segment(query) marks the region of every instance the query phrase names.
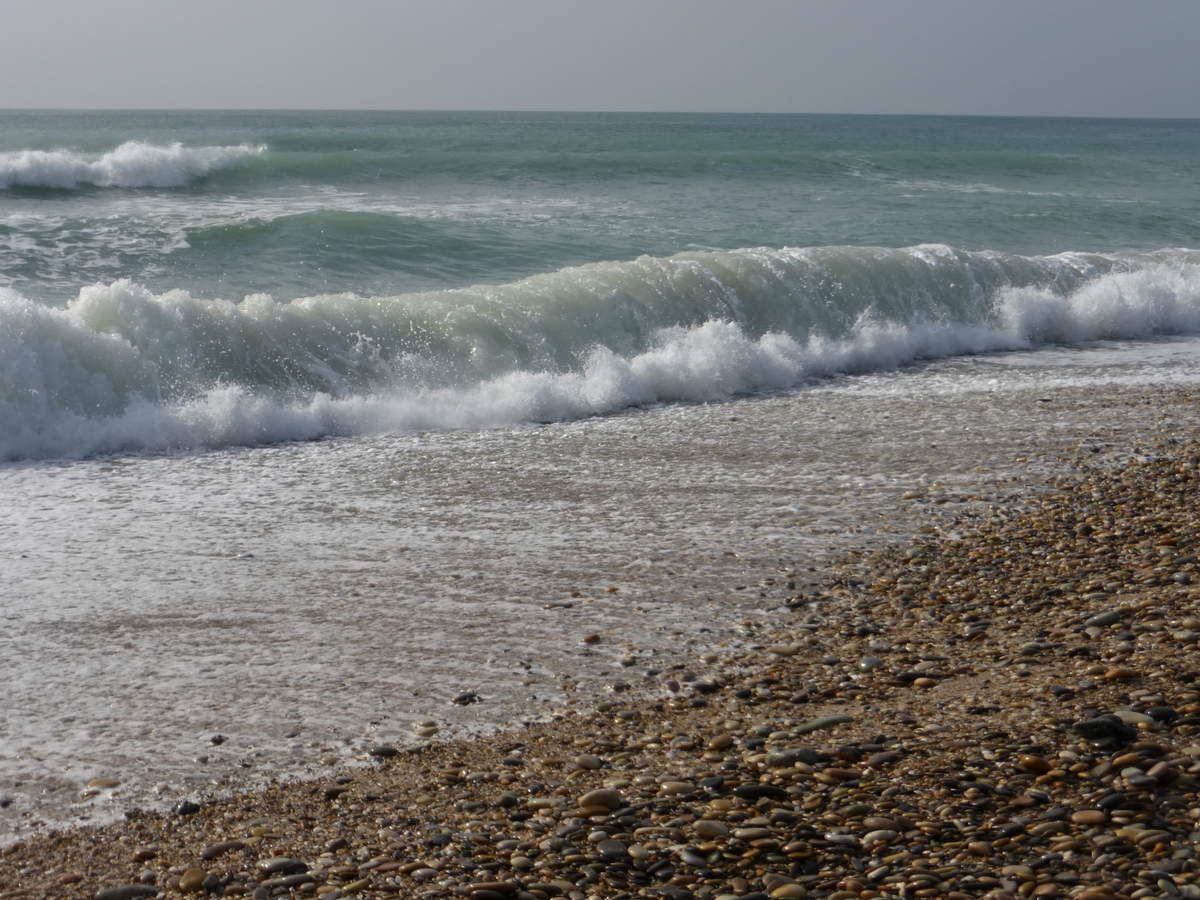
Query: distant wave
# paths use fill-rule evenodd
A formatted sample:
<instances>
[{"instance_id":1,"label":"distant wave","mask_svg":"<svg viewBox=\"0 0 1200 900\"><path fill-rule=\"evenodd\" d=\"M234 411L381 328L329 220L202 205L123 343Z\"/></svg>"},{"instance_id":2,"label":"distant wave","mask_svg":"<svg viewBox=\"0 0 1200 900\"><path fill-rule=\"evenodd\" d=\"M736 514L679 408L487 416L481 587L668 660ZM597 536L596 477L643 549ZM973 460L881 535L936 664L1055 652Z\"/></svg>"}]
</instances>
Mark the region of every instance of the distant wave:
<instances>
[{"instance_id":1,"label":"distant wave","mask_svg":"<svg viewBox=\"0 0 1200 900\"><path fill-rule=\"evenodd\" d=\"M0 154L0 189L68 189L85 187L158 188L180 187L208 177L214 179L214 189L278 179L295 179L326 184L354 184L392 178L404 179L425 175L454 175L504 180L519 175L574 178L728 176L850 178L884 182L917 178L970 177L974 182L1016 174L1056 173L1077 170L1082 163L1070 157L1013 151L878 151L681 148L579 151L499 145L416 147L355 135L354 146L331 145L318 139L281 136L270 145L248 143L226 146L188 147L180 143L158 145L132 139L99 156L68 149L7 151Z\"/></svg>"},{"instance_id":2,"label":"distant wave","mask_svg":"<svg viewBox=\"0 0 1200 900\"><path fill-rule=\"evenodd\" d=\"M179 290L158 295L127 281L87 287L65 308L48 307L0 288L0 459L85 455L111 451L251 445L332 435L569 420L657 402L718 400L753 391L780 389L832 374L887 370L922 359L1103 339L1132 339L1200 332L1200 251L1032 256L924 245L899 249L863 247L795 248L700 252L568 268L499 286L382 297L333 294L282 302L257 294L237 302L201 299Z\"/></svg>"},{"instance_id":3,"label":"distant wave","mask_svg":"<svg viewBox=\"0 0 1200 900\"><path fill-rule=\"evenodd\" d=\"M165 188L182 187L217 170L234 166L265 151L265 146L247 144L190 148L179 143L156 145L138 141L129 141L98 157L90 158L67 149L47 150L28 150L0 153L0 189L35 188L66 190L83 186L129 188Z\"/></svg>"}]
</instances>

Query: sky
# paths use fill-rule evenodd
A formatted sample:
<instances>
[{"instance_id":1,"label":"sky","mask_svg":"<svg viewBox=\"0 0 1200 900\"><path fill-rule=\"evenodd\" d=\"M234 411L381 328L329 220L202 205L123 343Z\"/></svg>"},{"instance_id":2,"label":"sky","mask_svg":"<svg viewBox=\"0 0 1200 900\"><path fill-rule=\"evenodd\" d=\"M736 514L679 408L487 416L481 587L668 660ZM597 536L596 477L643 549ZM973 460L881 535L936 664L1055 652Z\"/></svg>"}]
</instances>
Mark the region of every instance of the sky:
<instances>
[{"instance_id":1,"label":"sky","mask_svg":"<svg viewBox=\"0 0 1200 900\"><path fill-rule=\"evenodd\" d=\"M893 113L1200 117L1200 57L1194 40L1200 32L1200 0L36 0L0 0L0 108L270 108L598 110Z\"/></svg>"}]
</instances>

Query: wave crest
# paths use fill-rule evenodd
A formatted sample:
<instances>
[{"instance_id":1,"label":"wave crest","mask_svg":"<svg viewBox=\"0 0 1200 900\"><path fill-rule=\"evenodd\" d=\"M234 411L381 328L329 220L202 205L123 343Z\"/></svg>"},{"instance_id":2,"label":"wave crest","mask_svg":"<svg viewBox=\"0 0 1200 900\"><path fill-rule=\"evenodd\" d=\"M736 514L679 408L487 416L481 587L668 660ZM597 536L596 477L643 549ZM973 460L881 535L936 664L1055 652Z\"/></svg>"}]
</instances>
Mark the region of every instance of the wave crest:
<instances>
[{"instance_id":1,"label":"wave crest","mask_svg":"<svg viewBox=\"0 0 1200 900\"><path fill-rule=\"evenodd\" d=\"M247 144L190 148L178 142L168 145L156 145L140 141L128 141L96 158L89 158L70 150L28 150L0 153L0 189L33 188L68 190L82 186L129 188L169 188L182 187L216 170L236 165L266 151L266 146Z\"/></svg>"},{"instance_id":2,"label":"wave crest","mask_svg":"<svg viewBox=\"0 0 1200 900\"><path fill-rule=\"evenodd\" d=\"M0 459L81 455L120 450L226 446L385 431L470 427L568 420L659 402L718 400L749 392L784 388L827 375L892 369L916 360L1093 340L1200 333L1200 253L1181 249L1138 254L1066 254L1038 258L927 245L909 248L756 248L597 264L561 270L505 285L387 297L324 295L282 303L260 294L236 302L197 298L182 290L157 295L127 280L85 288L65 309L45 306L0 289Z\"/></svg>"}]
</instances>

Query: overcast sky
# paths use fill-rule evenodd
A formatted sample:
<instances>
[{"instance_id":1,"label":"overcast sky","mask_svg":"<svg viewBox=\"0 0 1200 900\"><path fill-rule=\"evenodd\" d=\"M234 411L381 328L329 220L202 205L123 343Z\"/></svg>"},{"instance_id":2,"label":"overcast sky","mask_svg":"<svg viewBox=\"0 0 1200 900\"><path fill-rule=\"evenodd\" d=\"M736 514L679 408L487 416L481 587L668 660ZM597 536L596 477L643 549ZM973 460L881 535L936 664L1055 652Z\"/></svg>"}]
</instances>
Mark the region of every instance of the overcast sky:
<instances>
[{"instance_id":1,"label":"overcast sky","mask_svg":"<svg viewBox=\"0 0 1200 900\"><path fill-rule=\"evenodd\" d=\"M332 108L844 112L1155 116L1200 116L1200 0L457 0L0 0L0 107L135 108Z\"/></svg>"}]
</instances>

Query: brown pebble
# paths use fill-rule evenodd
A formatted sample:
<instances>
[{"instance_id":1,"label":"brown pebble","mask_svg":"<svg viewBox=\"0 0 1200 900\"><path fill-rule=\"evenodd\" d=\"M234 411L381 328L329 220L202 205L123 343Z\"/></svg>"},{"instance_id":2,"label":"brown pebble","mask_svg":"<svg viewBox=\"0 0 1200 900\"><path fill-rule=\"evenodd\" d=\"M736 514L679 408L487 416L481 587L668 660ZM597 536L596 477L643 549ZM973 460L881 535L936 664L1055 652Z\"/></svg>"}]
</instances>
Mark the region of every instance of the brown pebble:
<instances>
[{"instance_id":1,"label":"brown pebble","mask_svg":"<svg viewBox=\"0 0 1200 900\"><path fill-rule=\"evenodd\" d=\"M1018 762L1018 768L1026 772L1036 774L1043 774L1051 770L1052 766L1048 761L1041 757L1032 755L1021 756Z\"/></svg>"},{"instance_id":2,"label":"brown pebble","mask_svg":"<svg viewBox=\"0 0 1200 900\"><path fill-rule=\"evenodd\" d=\"M201 858L205 860L211 860L219 857L227 853L245 849L247 845L242 840L230 840L207 845L202 851Z\"/></svg>"},{"instance_id":3,"label":"brown pebble","mask_svg":"<svg viewBox=\"0 0 1200 900\"><path fill-rule=\"evenodd\" d=\"M207 876L207 872L203 869L198 867L190 867L183 872L179 879L179 889L187 893L194 893L199 892L202 888L204 880Z\"/></svg>"},{"instance_id":4,"label":"brown pebble","mask_svg":"<svg viewBox=\"0 0 1200 900\"><path fill-rule=\"evenodd\" d=\"M602 788L591 791L581 796L578 800L578 805L582 808L596 807L611 811L620 807L623 801L619 793L613 789Z\"/></svg>"},{"instance_id":5,"label":"brown pebble","mask_svg":"<svg viewBox=\"0 0 1200 900\"><path fill-rule=\"evenodd\" d=\"M1105 671L1102 677L1106 680L1111 681L1127 681L1135 679L1139 677L1137 672L1131 669L1120 667L1114 667Z\"/></svg>"}]
</instances>

